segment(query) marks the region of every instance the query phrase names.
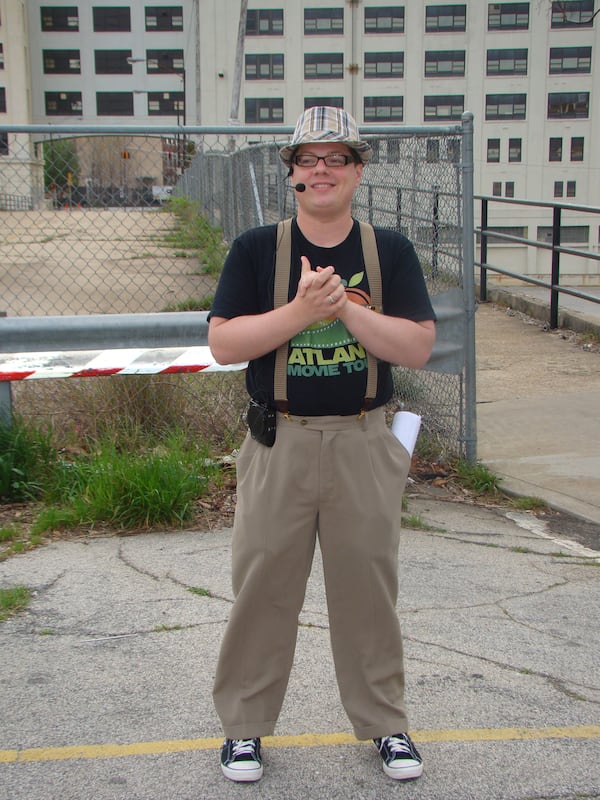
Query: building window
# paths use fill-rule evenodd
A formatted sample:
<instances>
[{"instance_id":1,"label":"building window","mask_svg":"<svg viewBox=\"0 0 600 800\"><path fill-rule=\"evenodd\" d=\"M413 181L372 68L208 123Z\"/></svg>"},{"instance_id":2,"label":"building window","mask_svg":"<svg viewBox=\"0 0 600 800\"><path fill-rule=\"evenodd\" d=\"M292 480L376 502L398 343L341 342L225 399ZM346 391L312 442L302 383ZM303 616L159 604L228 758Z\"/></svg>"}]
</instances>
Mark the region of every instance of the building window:
<instances>
[{"instance_id":1,"label":"building window","mask_svg":"<svg viewBox=\"0 0 600 800\"><path fill-rule=\"evenodd\" d=\"M304 78L309 80L320 79L338 79L343 77L343 53L308 53L304 55Z\"/></svg>"},{"instance_id":2,"label":"building window","mask_svg":"<svg viewBox=\"0 0 600 800\"><path fill-rule=\"evenodd\" d=\"M529 2L519 2L517 3L493 3L488 5L488 30L526 30L529 26Z\"/></svg>"},{"instance_id":3,"label":"building window","mask_svg":"<svg viewBox=\"0 0 600 800\"><path fill-rule=\"evenodd\" d=\"M93 7L93 28L94 32L127 32L131 31L130 7Z\"/></svg>"},{"instance_id":4,"label":"building window","mask_svg":"<svg viewBox=\"0 0 600 800\"><path fill-rule=\"evenodd\" d=\"M522 161L522 140L519 138L509 138L509 152L508 161L510 162L517 163Z\"/></svg>"},{"instance_id":5,"label":"building window","mask_svg":"<svg viewBox=\"0 0 600 800\"><path fill-rule=\"evenodd\" d=\"M95 74L132 74L132 66L127 60L131 55L131 50L95 50Z\"/></svg>"},{"instance_id":6,"label":"building window","mask_svg":"<svg viewBox=\"0 0 600 800\"><path fill-rule=\"evenodd\" d=\"M182 6L147 6L145 9L145 27L146 31L181 31L183 28L183 11Z\"/></svg>"},{"instance_id":7,"label":"building window","mask_svg":"<svg viewBox=\"0 0 600 800\"><path fill-rule=\"evenodd\" d=\"M466 5L431 5L426 7L426 32L433 32L466 31Z\"/></svg>"},{"instance_id":8,"label":"building window","mask_svg":"<svg viewBox=\"0 0 600 800\"><path fill-rule=\"evenodd\" d=\"M491 120L512 119L517 120L526 118L526 94L501 94L499 95L486 95L486 99L485 120Z\"/></svg>"},{"instance_id":9,"label":"building window","mask_svg":"<svg viewBox=\"0 0 600 800\"><path fill-rule=\"evenodd\" d=\"M528 52L526 48L521 49L492 49L487 51L487 59L486 72L488 76L493 75L527 75L528 57Z\"/></svg>"},{"instance_id":10,"label":"building window","mask_svg":"<svg viewBox=\"0 0 600 800\"><path fill-rule=\"evenodd\" d=\"M525 226L488 226L487 230L492 231L509 236L518 237L524 239L528 238L528 228ZM511 244L513 243L497 236L495 236L491 233L487 233L487 239L488 243L503 244ZM477 233L476 238L477 243L479 244L481 240L481 234ZM499 186L499 192L496 196L500 196L501 192L501 184L493 184Z\"/></svg>"},{"instance_id":11,"label":"building window","mask_svg":"<svg viewBox=\"0 0 600 800\"><path fill-rule=\"evenodd\" d=\"M440 143L439 139L432 139L428 138L426 141L426 162L431 163L435 163L439 162L440 154Z\"/></svg>"},{"instance_id":12,"label":"building window","mask_svg":"<svg viewBox=\"0 0 600 800\"><path fill-rule=\"evenodd\" d=\"M60 31L65 32L78 31L79 27L78 10L77 6L53 7L43 6L40 8L41 16L41 31Z\"/></svg>"},{"instance_id":13,"label":"building window","mask_svg":"<svg viewBox=\"0 0 600 800\"><path fill-rule=\"evenodd\" d=\"M5 131L0 131L0 156L9 156L9 146L8 133Z\"/></svg>"},{"instance_id":14,"label":"building window","mask_svg":"<svg viewBox=\"0 0 600 800\"><path fill-rule=\"evenodd\" d=\"M552 2L551 26L553 29L560 28L567 28L575 26L580 27L590 27L593 25L594 7L594 0L559 0Z\"/></svg>"},{"instance_id":15,"label":"building window","mask_svg":"<svg viewBox=\"0 0 600 800\"><path fill-rule=\"evenodd\" d=\"M43 68L44 74L81 74L80 54L80 50L43 50Z\"/></svg>"},{"instance_id":16,"label":"building window","mask_svg":"<svg viewBox=\"0 0 600 800\"><path fill-rule=\"evenodd\" d=\"M184 55L183 50L179 49L167 50L162 49L160 50L146 50L147 74L170 74L184 71Z\"/></svg>"},{"instance_id":17,"label":"building window","mask_svg":"<svg viewBox=\"0 0 600 800\"><path fill-rule=\"evenodd\" d=\"M283 123L283 98L245 98L245 123Z\"/></svg>"},{"instance_id":18,"label":"building window","mask_svg":"<svg viewBox=\"0 0 600 800\"><path fill-rule=\"evenodd\" d=\"M404 74L404 52L392 51L394 52L377 52L365 53L364 62L364 75L365 79L380 78L403 78Z\"/></svg>"},{"instance_id":19,"label":"building window","mask_svg":"<svg viewBox=\"0 0 600 800\"><path fill-rule=\"evenodd\" d=\"M372 122L403 122L403 96L371 96L364 98L364 119L365 123Z\"/></svg>"},{"instance_id":20,"label":"building window","mask_svg":"<svg viewBox=\"0 0 600 800\"><path fill-rule=\"evenodd\" d=\"M425 77L449 77L464 76L465 72L465 50L455 50L453 51L425 51Z\"/></svg>"},{"instance_id":21,"label":"building window","mask_svg":"<svg viewBox=\"0 0 600 800\"><path fill-rule=\"evenodd\" d=\"M559 48L550 48L549 65L549 74L555 74L586 73L591 73L591 47L563 47Z\"/></svg>"},{"instance_id":22,"label":"building window","mask_svg":"<svg viewBox=\"0 0 600 800\"><path fill-rule=\"evenodd\" d=\"M148 116L177 116L178 122L180 114L183 114L185 110L185 99L182 91L169 91L165 92L148 92Z\"/></svg>"},{"instance_id":23,"label":"building window","mask_svg":"<svg viewBox=\"0 0 600 800\"><path fill-rule=\"evenodd\" d=\"M547 115L548 119L589 118L589 92L581 92L579 93L550 93L548 96L548 110Z\"/></svg>"},{"instance_id":24,"label":"building window","mask_svg":"<svg viewBox=\"0 0 600 800\"><path fill-rule=\"evenodd\" d=\"M327 35L335 34L343 35L344 29L344 8L305 9L304 14L304 35L324 34Z\"/></svg>"},{"instance_id":25,"label":"building window","mask_svg":"<svg viewBox=\"0 0 600 800\"><path fill-rule=\"evenodd\" d=\"M562 137L551 137L549 140L549 162L558 162L562 161Z\"/></svg>"},{"instance_id":26,"label":"building window","mask_svg":"<svg viewBox=\"0 0 600 800\"><path fill-rule=\"evenodd\" d=\"M558 198L562 198L564 195L564 185L563 181L554 181L554 197ZM566 181L566 197L575 197L576 181Z\"/></svg>"},{"instance_id":27,"label":"building window","mask_svg":"<svg viewBox=\"0 0 600 800\"><path fill-rule=\"evenodd\" d=\"M441 120L460 120L464 109L464 95L437 95L433 96L424 96L424 121Z\"/></svg>"},{"instance_id":28,"label":"building window","mask_svg":"<svg viewBox=\"0 0 600 800\"><path fill-rule=\"evenodd\" d=\"M245 57L245 76L246 80L279 80L284 78L284 54L247 54Z\"/></svg>"},{"instance_id":29,"label":"building window","mask_svg":"<svg viewBox=\"0 0 600 800\"><path fill-rule=\"evenodd\" d=\"M514 181L509 181L505 182L505 197L510 198L514 198L514 192L515 186Z\"/></svg>"},{"instance_id":30,"label":"building window","mask_svg":"<svg viewBox=\"0 0 600 800\"><path fill-rule=\"evenodd\" d=\"M318 96L320 97L304 97L304 110L316 106L325 106L323 105L339 108L344 108L344 96L326 97Z\"/></svg>"},{"instance_id":31,"label":"building window","mask_svg":"<svg viewBox=\"0 0 600 800\"><path fill-rule=\"evenodd\" d=\"M492 195L496 197L500 197L502 194L502 183L498 181L496 181L492 183Z\"/></svg>"},{"instance_id":32,"label":"building window","mask_svg":"<svg viewBox=\"0 0 600 800\"><path fill-rule=\"evenodd\" d=\"M274 35L278 36L283 35L284 30L283 17L283 9L247 10L246 29L247 36L255 36Z\"/></svg>"},{"instance_id":33,"label":"building window","mask_svg":"<svg viewBox=\"0 0 600 800\"><path fill-rule=\"evenodd\" d=\"M459 163L460 159L461 147L461 139L448 139L446 145L448 161L455 164Z\"/></svg>"},{"instance_id":34,"label":"building window","mask_svg":"<svg viewBox=\"0 0 600 800\"><path fill-rule=\"evenodd\" d=\"M571 137L571 146L570 161L584 161L584 137Z\"/></svg>"},{"instance_id":35,"label":"building window","mask_svg":"<svg viewBox=\"0 0 600 800\"><path fill-rule=\"evenodd\" d=\"M6 91L5 87L0 87L0 113L5 113L7 109L6 102Z\"/></svg>"},{"instance_id":36,"label":"building window","mask_svg":"<svg viewBox=\"0 0 600 800\"><path fill-rule=\"evenodd\" d=\"M45 92L45 113L49 116L62 115L80 115L82 112L82 92Z\"/></svg>"},{"instance_id":37,"label":"building window","mask_svg":"<svg viewBox=\"0 0 600 800\"><path fill-rule=\"evenodd\" d=\"M0 69L4 70L4 56L3 45L4 44L0 43Z\"/></svg>"},{"instance_id":38,"label":"building window","mask_svg":"<svg viewBox=\"0 0 600 800\"><path fill-rule=\"evenodd\" d=\"M496 138L487 140L487 163L500 163L500 139Z\"/></svg>"},{"instance_id":39,"label":"building window","mask_svg":"<svg viewBox=\"0 0 600 800\"><path fill-rule=\"evenodd\" d=\"M97 116L133 116L133 92L96 92Z\"/></svg>"},{"instance_id":40,"label":"building window","mask_svg":"<svg viewBox=\"0 0 600 800\"><path fill-rule=\"evenodd\" d=\"M589 226L574 226L561 226L560 231L560 240L561 244L589 244ZM551 226L538 226L537 231L537 240L539 241L551 243L553 236L553 230Z\"/></svg>"},{"instance_id":41,"label":"building window","mask_svg":"<svg viewBox=\"0 0 600 800\"><path fill-rule=\"evenodd\" d=\"M403 6L386 6L382 7L365 7L364 28L365 34L372 33L404 33L405 10Z\"/></svg>"}]
</instances>

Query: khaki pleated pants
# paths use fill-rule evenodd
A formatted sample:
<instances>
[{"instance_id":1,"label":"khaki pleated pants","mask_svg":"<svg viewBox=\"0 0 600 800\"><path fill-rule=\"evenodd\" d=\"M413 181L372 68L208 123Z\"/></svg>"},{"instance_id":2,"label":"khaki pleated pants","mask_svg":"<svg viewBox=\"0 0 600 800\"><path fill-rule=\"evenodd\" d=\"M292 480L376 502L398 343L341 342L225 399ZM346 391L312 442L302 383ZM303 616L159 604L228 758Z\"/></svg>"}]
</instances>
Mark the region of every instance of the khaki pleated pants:
<instances>
[{"instance_id":1,"label":"khaki pleated pants","mask_svg":"<svg viewBox=\"0 0 600 800\"><path fill-rule=\"evenodd\" d=\"M248 738L272 735L282 706L295 651L299 616L312 563L317 534L322 555L332 651L341 700L359 740L407 731L402 642L396 607L398 580L398 551L402 496L410 463L409 455L387 426L382 408L362 416L284 417L278 414L276 444L269 449L247 436L237 459L238 485L233 539L232 578L235 600L221 647L213 696L227 738Z\"/></svg>"}]
</instances>

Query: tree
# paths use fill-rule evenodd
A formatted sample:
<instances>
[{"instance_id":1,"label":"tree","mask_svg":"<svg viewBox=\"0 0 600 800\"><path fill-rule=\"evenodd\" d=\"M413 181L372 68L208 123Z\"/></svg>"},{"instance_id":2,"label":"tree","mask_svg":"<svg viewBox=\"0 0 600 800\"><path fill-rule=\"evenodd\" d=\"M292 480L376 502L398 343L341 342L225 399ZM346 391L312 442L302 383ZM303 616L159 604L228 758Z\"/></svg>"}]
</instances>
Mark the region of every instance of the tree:
<instances>
[{"instance_id":1,"label":"tree","mask_svg":"<svg viewBox=\"0 0 600 800\"><path fill-rule=\"evenodd\" d=\"M76 186L79 179L79 160L74 142L70 139L54 139L44 143L44 184L46 190L55 189L66 190L69 185Z\"/></svg>"},{"instance_id":2,"label":"tree","mask_svg":"<svg viewBox=\"0 0 600 800\"><path fill-rule=\"evenodd\" d=\"M551 11L562 15L563 21L565 22L569 21L569 13L574 10L574 3L570 0L549 0L551 9ZM576 21L570 21L574 26L579 25L587 25L594 20L596 16L600 13L600 7L587 18Z\"/></svg>"}]
</instances>

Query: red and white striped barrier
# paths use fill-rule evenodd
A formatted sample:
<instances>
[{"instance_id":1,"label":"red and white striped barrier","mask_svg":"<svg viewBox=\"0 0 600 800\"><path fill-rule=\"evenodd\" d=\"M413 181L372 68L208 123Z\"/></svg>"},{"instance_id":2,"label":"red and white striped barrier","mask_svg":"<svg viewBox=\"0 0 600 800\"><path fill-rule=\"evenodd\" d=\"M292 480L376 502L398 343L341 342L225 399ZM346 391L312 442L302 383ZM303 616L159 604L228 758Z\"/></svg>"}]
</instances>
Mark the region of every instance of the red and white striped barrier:
<instances>
[{"instance_id":1,"label":"red and white striped barrier","mask_svg":"<svg viewBox=\"0 0 600 800\"><path fill-rule=\"evenodd\" d=\"M39 379L142 374L167 374L230 371L246 369L247 363L234 364L222 366L216 363L208 346L198 346L181 348L134 348L86 351L61 351L26 353L0 353L0 381L11 381Z\"/></svg>"}]
</instances>

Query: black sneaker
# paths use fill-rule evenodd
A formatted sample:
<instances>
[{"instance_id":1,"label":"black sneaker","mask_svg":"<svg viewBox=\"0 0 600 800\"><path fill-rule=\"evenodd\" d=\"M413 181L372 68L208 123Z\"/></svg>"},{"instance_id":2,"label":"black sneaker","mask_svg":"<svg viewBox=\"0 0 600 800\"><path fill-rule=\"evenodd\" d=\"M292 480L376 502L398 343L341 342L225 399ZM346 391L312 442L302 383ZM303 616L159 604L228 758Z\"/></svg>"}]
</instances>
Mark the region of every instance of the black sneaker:
<instances>
[{"instance_id":1,"label":"black sneaker","mask_svg":"<svg viewBox=\"0 0 600 800\"><path fill-rule=\"evenodd\" d=\"M420 754L407 734L397 734L376 739L373 740L383 760L383 771L390 777L397 780L415 779L421 776L423 769L423 764Z\"/></svg>"},{"instance_id":2,"label":"black sneaker","mask_svg":"<svg viewBox=\"0 0 600 800\"><path fill-rule=\"evenodd\" d=\"M263 774L263 767L261 757L261 745L260 738L242 739L228 739L224 741L221 751L221 767L225 776L231 780L238 782L250 782L259 780Z\"/></svg>"}]
</instances>

